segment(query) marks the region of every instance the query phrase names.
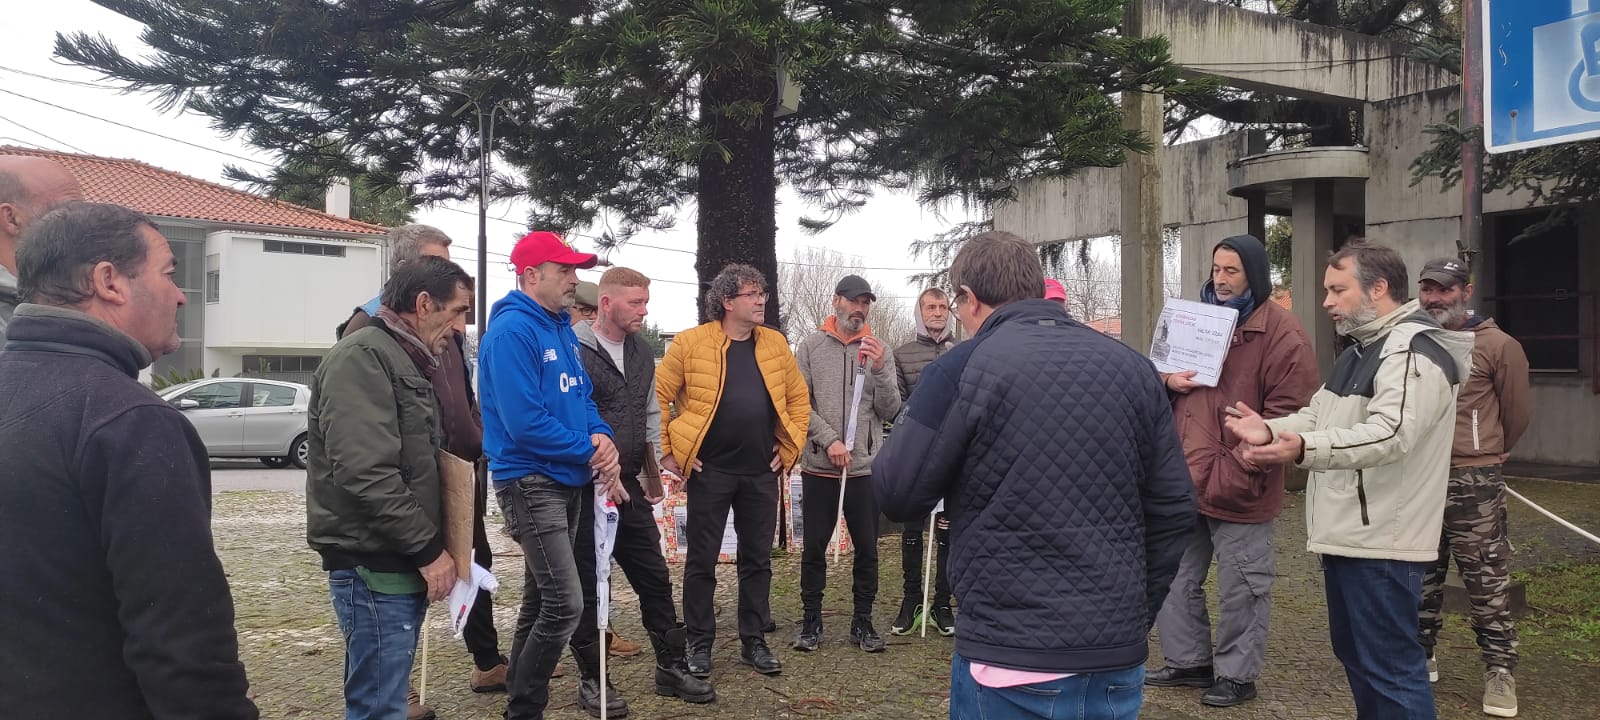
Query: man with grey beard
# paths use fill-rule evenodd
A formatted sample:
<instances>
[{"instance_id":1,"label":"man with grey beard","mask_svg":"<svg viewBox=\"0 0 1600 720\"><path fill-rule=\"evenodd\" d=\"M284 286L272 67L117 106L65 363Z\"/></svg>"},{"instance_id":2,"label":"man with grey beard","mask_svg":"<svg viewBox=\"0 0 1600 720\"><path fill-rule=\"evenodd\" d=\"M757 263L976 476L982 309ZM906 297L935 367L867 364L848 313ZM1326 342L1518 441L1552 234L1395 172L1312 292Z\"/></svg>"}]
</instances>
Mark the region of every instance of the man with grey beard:
<instances>
[{"instance_id":1,"label":"man with grey beard","mask_svg":"<svg viewBox=\"0 0 1600 720\"><path fill-rule=\"evenodd\" d=\"M1472 335L1444 329L1409 296L1406 267L1398 251L1356 240L1330 257L1324 279L1325 303L1339 333L1356 341L1338 357L1327 381L1303 410L1267 421L1242 402L1230 410L1224 426L1246 445L1244 460L1262 466L1294 464L1312 471L1306 492L1308 550L1321 556L1331 644L1345 670L1360 720L1432 720L1437 717L1423 649L1414 632L1423 576L1437 559L1450 467L1456 390L1467 378L1472 350Z\"/></svg>"},{"instance_id":2,"label":"man with grey beard","mask_svg":"<svg viewBox=\"0 0 1600 720\"><path fill-rule=\"evenodd\" d=\"M1507 533L1502 463L1528 426L1530 415L1529 363L1521 345L1488 318L1468 310L1474 291L1466 263L1451 256L1428 261L1420 274L1420 304L1446 329L1469 331L1474 339L1472 370L1458 395L1450 474L1439 557L1424 578L1419 639L1428 653L1429 680L1436 682L1439 676L1434 653L1442 623L1443 585L1452 556L1456 560L1471 606L1470 619L1486 669L1482 712L1495 717L1515 717L1518 711L1513 673L1517 660L1517 635L1509 609L1510 568L1513 552Z\"/></svg>"},{"instance_id":3,"label":"man with grey beard","mask_svg":"<svg viewBox=\"0 0 1600 720\"><path fill-rule=\"evenodd\" d=\"M811 410L807 441L802 456L802 527L801 596L804 612L802 628L792 647L801 652L816 651L822 638L822 601L826 584L828 544L838 520L841 476L845 476L843 511L854 548L850 642L868 653L883 652L887 646L872 624L872 611L878 588L878 562L877 549L879 509L872 488L871 466L882 440L883 425L899 412L902 402L892 353L873 333L865 320L876 297L866 279L850 274L838 283L833 301L834 313L796 348L796 361L809 389ZM859 398L853 443L847 444L851 398ZM857 374L858 365L867 369L866 374Z\"/></svg>"}]
</instances>

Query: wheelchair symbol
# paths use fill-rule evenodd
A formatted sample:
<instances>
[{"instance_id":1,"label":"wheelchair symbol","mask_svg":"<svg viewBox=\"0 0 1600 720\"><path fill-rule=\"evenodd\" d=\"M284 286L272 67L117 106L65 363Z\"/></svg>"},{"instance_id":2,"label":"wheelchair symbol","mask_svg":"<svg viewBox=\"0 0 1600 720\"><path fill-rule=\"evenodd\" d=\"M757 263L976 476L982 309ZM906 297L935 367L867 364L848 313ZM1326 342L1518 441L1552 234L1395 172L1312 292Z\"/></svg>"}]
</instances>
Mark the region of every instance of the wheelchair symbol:
<instances>
[{"instance_id":1,"label":"wheelchair symbol","mask_svg":"<svg viewBox=\"0 0 1600 720\"><path fill-rule=\"evenodd\" d=\"M1585 93L1583 85L1585 79L1600 76L1600 21L1585 25L1580 32L1580 39L1583 50L1583 57L1575 68L1570 78L1568 88L1571 99L1578 107L1587 112L1600 113L1600 99L1591 98Z\"/></svg>"}]
</instances>

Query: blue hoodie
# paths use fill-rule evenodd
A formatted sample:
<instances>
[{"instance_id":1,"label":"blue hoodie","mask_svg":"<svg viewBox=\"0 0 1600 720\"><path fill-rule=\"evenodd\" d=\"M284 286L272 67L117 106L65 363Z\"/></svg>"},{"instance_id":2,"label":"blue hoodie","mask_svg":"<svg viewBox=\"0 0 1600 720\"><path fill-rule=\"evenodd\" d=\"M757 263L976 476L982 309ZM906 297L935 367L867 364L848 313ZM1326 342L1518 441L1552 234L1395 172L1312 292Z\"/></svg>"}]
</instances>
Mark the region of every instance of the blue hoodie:
<instances>
[{"instance_id":1,"label":"blue hoodie","mask_svg":"<svg viewBox=\"0 0 1600 720\"><path fill-rule=\"evenodd\" d=\"M543 474L567 486L581 486L592 480L588 463L594 452L590 436L597 433L612 436L612 429L599 417L568 312L552 314L523 292L516 289L494 305L478 357L480 394L484 434L484 449L497 486L503 486L531 474Z\"/></svg>"}]
</instances>

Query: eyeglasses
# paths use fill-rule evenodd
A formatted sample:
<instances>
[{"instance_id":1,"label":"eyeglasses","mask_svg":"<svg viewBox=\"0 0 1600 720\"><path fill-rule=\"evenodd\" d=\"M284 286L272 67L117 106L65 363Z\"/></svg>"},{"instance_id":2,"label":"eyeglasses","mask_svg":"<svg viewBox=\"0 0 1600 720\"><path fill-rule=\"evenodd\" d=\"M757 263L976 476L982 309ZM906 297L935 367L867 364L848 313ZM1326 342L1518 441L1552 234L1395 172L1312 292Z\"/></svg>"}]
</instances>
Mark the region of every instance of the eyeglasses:
<instances>
[{"instance_id":1,"label":"eyeglasses","mask_svg":"<svg viewBox=\"0 0 1600 720\"><path fill-rule=\"evenodd\" d=\"M574 309L579 315L587 319L593 319L597 314L597 308L585 306L579 306Z\"/></svg>"},{"instance_id":2,"label":"eyeglasses","mask_svg":"<svg viewBox=\"0 0 1600 720\"><path fill-rule=\"evenodd\" d=\"M965 289L960 289L952 296L950 303L950 308L955 308L966 303L969 295Z\"/></svg>"},{"instance_id":3,"label":"eyeglasses","mask_svg":"<svg viewBox=\"0 0 1600 720\"><path fill-rule=\"evenodd\" d=\"M752 292L744 292L735 294L729 297L734 298L750 297L763 302L769 298L769 293L765 291L756 291Z\"/></svg>"}]
</instances>

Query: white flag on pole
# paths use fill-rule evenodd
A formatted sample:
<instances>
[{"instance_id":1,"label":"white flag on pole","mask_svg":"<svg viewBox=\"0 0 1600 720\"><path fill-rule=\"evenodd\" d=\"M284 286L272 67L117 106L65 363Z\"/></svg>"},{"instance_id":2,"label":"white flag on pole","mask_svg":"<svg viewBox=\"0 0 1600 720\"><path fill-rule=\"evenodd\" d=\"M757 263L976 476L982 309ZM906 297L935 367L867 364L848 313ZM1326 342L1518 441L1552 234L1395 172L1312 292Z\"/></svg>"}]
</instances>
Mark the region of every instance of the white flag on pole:
<instances>
[{"instance_id":1,"label":"white flag on pole","mask_svg":"<svg viewBox=\"0 0 1600 720\"><path fill-rule=\"evenodd\" d=\"M594 533L596 557L597 623L602 632L607 628L610 606L609 579L611 572L611 558L620 514L616 504L605 495L601 485L596 484L594 499Z\"/></svg>"}]
</instances>

